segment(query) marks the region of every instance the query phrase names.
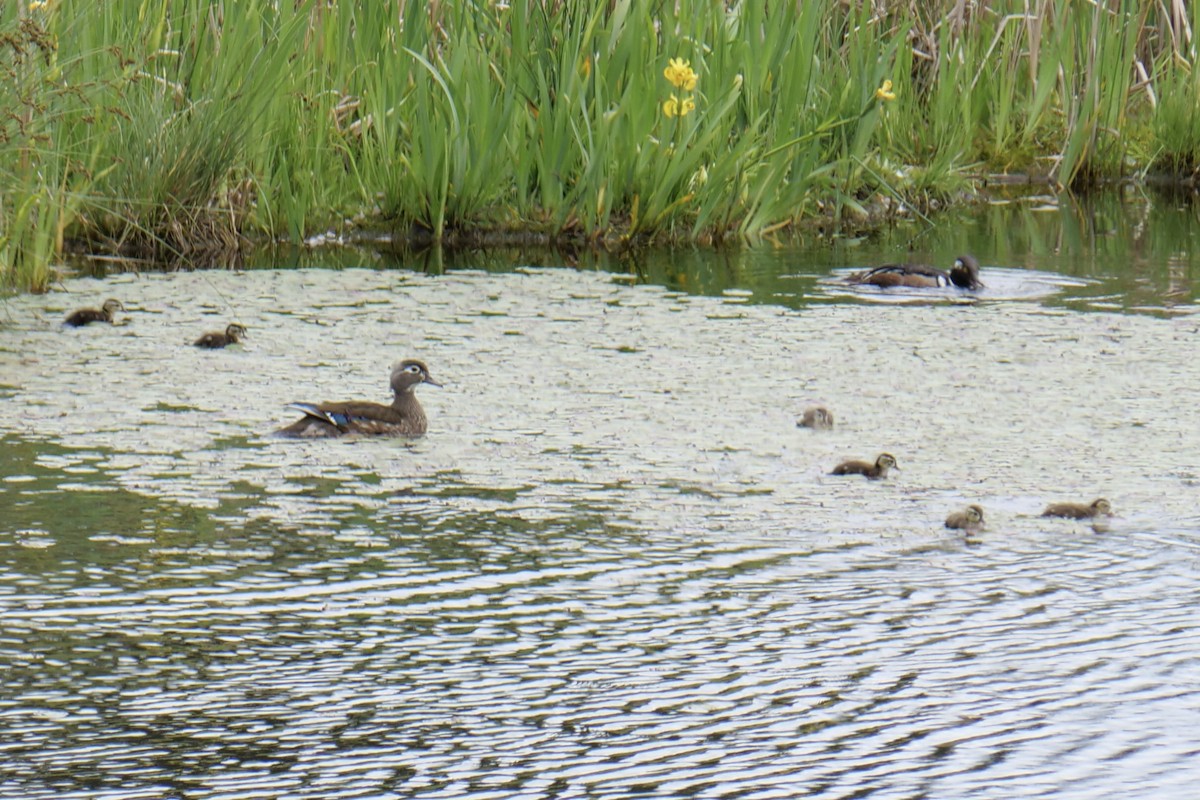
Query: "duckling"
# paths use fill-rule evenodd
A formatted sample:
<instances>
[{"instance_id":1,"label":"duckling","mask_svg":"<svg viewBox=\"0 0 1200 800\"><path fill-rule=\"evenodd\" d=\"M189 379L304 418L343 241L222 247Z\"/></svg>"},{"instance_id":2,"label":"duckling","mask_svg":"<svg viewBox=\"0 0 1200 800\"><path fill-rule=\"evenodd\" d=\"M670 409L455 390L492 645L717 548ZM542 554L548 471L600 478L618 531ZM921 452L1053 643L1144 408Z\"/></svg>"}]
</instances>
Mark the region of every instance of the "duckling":
<instances>
[{"instance_id":1,"label":"duckling","mask_svg":"<svg viewBox=\"0 0 1200 800\"><path fill-rule=\"evenodd\" d=\"M207 332L194 342L194 346L207 349L220 349L232 344L237 344L247 333L247 329L240 324L232 323L227 326L224 332Z\"/></svg>"},{"instance_id":2,"label":"duckling","mask_svg":"<svg viewBox=\"0 0 1200 800\"><path fill-rule=\"evenodd\" d=\"M806 409L803 413L802 417L797 423L797 427L805 427L818 430L825 430L832 429L834 425L834 417L824 406L814 406Z\"/></svg>"},{"instance_id":3,"label":"duckling","mask_svg":"<svg viewBox=\"0 0 1200 800\"><path fill-rule=\"evenodd\" d=\"M1109 501L1103 498L1098 498L1089 505L1077 503L1058 503L1049 505L1040 516L1047 517L1060 517L1076 519L1093 519L1099 516L1112 516L1112 510Z\"/></svg>"},{"instance_id":4,"label":"duckling","mask_svg":"<svg viewBox=\"0 0 1200 800\"><path fill-rule=\"evenodd\" d=\"M984 514L981 506L974 504L968 506L963 510L951 513L944 522L946 528L964 530L970 533L980 530L984 524Z\"/></svg>"},{"instance_id":5,"label":"duckling","mask_svg":"<svg viewBox=\"0 0 1200 800\"><path fill-rule=\"evenodd\" d=\"M295 403L288 405L306 414L300 420L277 431L278 435L294 438L336 437L351 434L394 436L420 436L427 432L427 418L413 391L418 384L427 383L440 388L441 384L432 379L425 364L418 360L409 359L400 362L393 367L390 383L395 396L391 405L362 401L323 403Z\"/></svg>"},{"instance_id":6,"label":"duckling","mask_svg":"<svg viewBox=\"0 0 1200 800\"><path fill-rule=\"evenodd\" d=\"M972 255L962 255L957 258L949 273L931 266L920 264L889 264L851 275L847 279L849 283L874 285L883 288L902 286L914 288L953 287L975 291L984 288L979 278L979 266L977 261Z\"/></svg>"},{"instance_id":7,"label":"duckling","mask_svg":"<svg viewBox=\"0 0 1200 800\"><path fill-rule=\"evenodd\" d=\"M104 302L101 309L89 308L78 309L66 317L64 324L71 327L79 327L95 322L113 323L115 311L125 311L123 304L117 299L110 298Z\"/></svg>"},{"instance_id":8,"label":"duckling","mask_svg":"<svg viewBox=\"0 0 1200 800\"><path fill-rule=\"evenodd\" d=\"M881 453L873 464L864 461L854 460L846 461L836 466L830 474L837 475L861 474L870 479L880 479L886 478L890 468L900 469L894 457L887 453Z\"/></svg>"}]
</instances>

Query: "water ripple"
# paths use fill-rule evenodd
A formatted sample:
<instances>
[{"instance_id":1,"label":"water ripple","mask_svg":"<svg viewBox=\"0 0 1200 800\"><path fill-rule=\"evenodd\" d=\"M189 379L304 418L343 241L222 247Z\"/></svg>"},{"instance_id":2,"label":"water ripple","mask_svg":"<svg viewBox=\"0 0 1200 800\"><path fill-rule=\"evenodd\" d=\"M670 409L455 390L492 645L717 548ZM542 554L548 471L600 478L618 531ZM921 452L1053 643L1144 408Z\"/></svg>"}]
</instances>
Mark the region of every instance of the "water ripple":
<instances>
[{"instance_id":1,"label":"water ripple","mask_svg":"<svg viewBox=\"0 0 1200 800\"><path fill-rule=\"evenodd\" d=\"M1200 416L1193 322L991 302L970 306L823 305L799 313L730 297L692 297L568 271L434 277L353 271L155 276L70 284L73 292L124 295L132 321L112 330L66 333L56 327L66 301L56 295L11 300L22 326L0 332L0 357L13 411L1 420L0 649L8 690L0 695L0 797L240 797L795 797L1191 796L1200 741L1200 662L1194 656L1200 529L1194 505ZM266 435L288 419L288 400L385 395L387 362L407 354L423 355L447 389L422 393L433 429L422 441L284 442ZM254 339L226 354L192 352L184 331L208 322L179 300L214 289L235 298ZM1046 502L1108 495L1120 515L1107 530L1037 516ZM835 462L892 451L903 469L884 483L828 476ZM946 513L970 501L988 508L989 529L968 541L941 526ZM815 400L833 407L840 426L821 434L795 428L796 413Z\"/></svg>"}]
</instances>

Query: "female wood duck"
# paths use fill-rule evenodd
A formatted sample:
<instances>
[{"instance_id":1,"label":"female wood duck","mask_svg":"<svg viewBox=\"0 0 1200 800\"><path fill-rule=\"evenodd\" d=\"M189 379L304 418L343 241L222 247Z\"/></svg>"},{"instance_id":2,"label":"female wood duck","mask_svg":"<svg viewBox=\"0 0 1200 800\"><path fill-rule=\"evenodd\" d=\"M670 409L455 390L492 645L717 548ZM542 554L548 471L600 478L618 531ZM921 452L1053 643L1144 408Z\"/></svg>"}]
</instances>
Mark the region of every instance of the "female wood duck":
<instances>
[{"instance_id":1,"label":"female wood duck","mask_svg":"<svg viewBox=\"0 0 1200 800\"><path fill-rule=\"evenodd\" d=\"M886 478L890 468L900 469L894 457L887 453L881 453L873 464L864 461L854 460L846 461L836 466L830 474L837 475L861 474L870 479L880 479Z\"/></svg>"},{"instance_id":2,"label":"female wood duck","mask_svg":"<svg viewBox=\"0 0 1200 800\"><path fill-rule=\"evenodd\" d=\"M247 329L240 324L232 323L227 326L224 332L207 332L194 342L194 346L207 349L220 349L232 344L237 344L247 333Z\"/></svg>"},{"instance_id":3,"label":"female wood duck","mask_svg":"<svg viewBox=\"0 0 1200 800\"><path fill-rule=\"evenodd\" d=\"M805 427L818 430L825 430L832 429L834 425L834 417L827 409L821 406L815 406L806 409L803 413L802 417L797 423L797 427Z\"/></svg>"},{"instance_id":4,"label":"female wood duck","mask_svg":"<svg viewBox=\"0 0 1200 800\"><path fill-rule=\"evenodd\" d=\"M123 305L119 300L110 298L104 302L101 309L89 308L78 309L66 317L64 324L71 327L79 327L95 322L113 323L115 311L126 311Z\"/></svg>"},{"instance_id":5,"label":"female wood duck","mask_svg":"<svg viewBox=\"0 0 1200 800\"><path fill-rule=\"evenodd\" d=\"M421 436L427 431L427 418L414 393L417 384L426 383L440 387L430 376L426 366L422 361L409 359L400 362L393 367L390 382L395 396L391 406L363 401L320 403L293 403L288 406L301 411L306 415L296 422L279 430L278 435L297 438L336 437L351 434L391 436Z\"/></svg>"},{"instance_id":6,"label":"female wood duck","mask_svg":"<svg viewBox=\"0 0 1200 800\"><path fill-rule=\"evenodd\" d=\"M968 506L964 510L951 513L945 521L945 528L965 530L969 533L980 530L984 524L984 516L982 506L973 504Z\"/></svg>"},{"instance_id":7,"label":"female wood duck","mask_svg":"<svg viewBox=\"0 0 1200 800\"><path fill-rule=\"evenodd\" d=\"M975 291L984 287L979 278L979 266L977 261L972 255L962 255L956 259L949 273L934 267L920 264L889 264L849 276L848 282L858 284L869 284L884 288L899 286L919 288L946 287L954 287Z\"/></svg>"},{"instance_id":8,"label":"female wood duck","mask_svg":"<svg viewBox=\"0 0 1200 800\"><path fill-rule=\"evenodd\" d=\"M1099 516L1112 516L1112 510L1109 501L1103 498L1098 498L1089 505L1077 503L1058 503L1049 505L1043 512L1041 516L1046 517L1062 517L1076 519L1093 519Z\"/></svg>"}]
</instances>

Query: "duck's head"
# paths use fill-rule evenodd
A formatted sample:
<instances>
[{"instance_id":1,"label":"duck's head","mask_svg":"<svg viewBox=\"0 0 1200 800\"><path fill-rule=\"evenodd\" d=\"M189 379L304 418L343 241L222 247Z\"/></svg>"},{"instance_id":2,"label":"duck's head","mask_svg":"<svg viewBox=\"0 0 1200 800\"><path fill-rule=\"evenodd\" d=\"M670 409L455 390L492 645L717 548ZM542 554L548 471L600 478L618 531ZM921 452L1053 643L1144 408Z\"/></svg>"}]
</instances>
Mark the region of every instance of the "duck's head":
<instances>
[{"instance_id":1,"label":"duck's head","mask_svg":"<svg viewBox=\"0 0 1200 800\"><path fill-rule=\"evenodd\" d=\"M979 276L980 269L977 260L969 254L965 254L958 257L950 271L950 277L953 284L958 287L970 290L976 290L984 288Z\"/></svg>"},{"instance_id":2,"label":"duck's head","mask_svg":"<svg viewBox=\"0 0 1200 800\"><path fill-rule=\"evenodd\" d=\"M441 388L440 383L432 379L426 366L423 362L413 359L408 359L400 362L394 366L391 375L391 387L395 393L399 394L410 391L418 384L427 383Z\"/></svg>"}]
</instances>

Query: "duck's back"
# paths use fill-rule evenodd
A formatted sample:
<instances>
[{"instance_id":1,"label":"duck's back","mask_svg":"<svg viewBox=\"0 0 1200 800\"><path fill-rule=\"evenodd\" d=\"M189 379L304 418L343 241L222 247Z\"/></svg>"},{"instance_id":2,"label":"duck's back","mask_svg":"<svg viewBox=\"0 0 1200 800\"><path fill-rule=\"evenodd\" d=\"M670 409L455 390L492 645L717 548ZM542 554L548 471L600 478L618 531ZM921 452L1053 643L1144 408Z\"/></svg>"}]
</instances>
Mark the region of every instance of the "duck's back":
<instances>
[{"instance_id":1,"label":"duck's back","mask_svg":"<svg viewBox=\"0 0 1200 800\"><path fill-rule=\"evenodd\" d=\"M873 285L883 288L898 286L923 287L935 287L948 286L951 282L948 274L942 270L924 264L889 264L874 268L865 272L853 274L849 279L852 283Z\"/></svg>"},{"instance_id":2,"label":"duck's back","mask_svg":"<svg viewBox=\"0 0 1200 800\"><path fill-rule=\"evenodd\" d=\"M404 398L400 398L391 406L362 401L313 404L305 403L295 403L290 406L301 411L306 415L296 422L279 430L279 435L302 438L332 437L350 434L373 435L420 436L427 431L427 420L421 407L412 396Z\"/></svg>"}]
</instances>

